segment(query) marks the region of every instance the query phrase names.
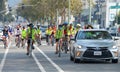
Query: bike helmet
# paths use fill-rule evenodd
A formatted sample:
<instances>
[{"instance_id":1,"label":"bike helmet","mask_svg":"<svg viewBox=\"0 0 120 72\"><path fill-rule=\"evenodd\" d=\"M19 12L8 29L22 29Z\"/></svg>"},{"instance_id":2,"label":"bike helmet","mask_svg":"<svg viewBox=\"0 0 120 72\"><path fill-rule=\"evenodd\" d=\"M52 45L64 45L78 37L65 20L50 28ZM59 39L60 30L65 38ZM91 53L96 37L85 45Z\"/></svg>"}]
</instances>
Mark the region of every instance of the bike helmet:
<instances>
[{"instance_id":1,"label":"bike helmet","mask_svg":"<svg viewBox=\"0 0 120 72\"><path fill-rule=\"evenodd\" d=\"M28 26L33 28L34 26L31 22Z\"/></svg>"},{"instance_id":2,"label":"bike helmet","mask_svg":"<svg viewBox=\"0 0 120 72\"><path fill-rule=\"evenodd\" d=\"M75 25L78 27L81 27L81 25L79 24Z\"/></svg>"},{"instance_id":3,"label":"bike helmet","mask_svg":"<svg viewBox=\"0 0 120 72\"><path fill-rule=\"evenodd\" d=\"M63 25L68 25L68 22L64 22Z\"/></svg>"}]
</instances>

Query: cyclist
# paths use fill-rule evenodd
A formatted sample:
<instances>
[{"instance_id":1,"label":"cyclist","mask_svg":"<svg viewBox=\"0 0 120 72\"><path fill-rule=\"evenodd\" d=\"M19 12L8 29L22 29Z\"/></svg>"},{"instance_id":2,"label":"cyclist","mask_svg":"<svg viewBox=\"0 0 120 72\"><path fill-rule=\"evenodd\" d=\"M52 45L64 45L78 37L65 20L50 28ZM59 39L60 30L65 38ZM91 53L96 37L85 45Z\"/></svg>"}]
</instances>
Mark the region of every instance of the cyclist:
<instances>
[{"instance_id":1,"label":"cyclist","mask_svg":"<svg viewBox=\"0 0 120 72\"><path fill-rule=\"evenodd\" d=\"M56 26L54 24L51 29L52 29L51 36L51 41L53 47L54 45L54 39L56 31Z\"/></svg>"},{"instance_id":2,"label":"cyclist","mask_svg":"<svg viewBox=\"0 0 120 72\"><path fill-rule=\"evenodd\" d=\"M63 35L64 33L63 38L63 46L67 47L67 52L69 50L68 47L70 39L71 34L69 28L68 23L66 22L64 23L63 24L63 33L64 31Z\"/></svg>"},{"instance_id":3,"label":"cyclist","mask_svg":"<svg viewBox=\"0 0 120 72\"><path fill-rule=\"evenodd\" d=\"M2 38L3 36L3 41L6 41L6 48L8 45L8 38L9 34L8 27L6 25L3 30L3 34Z\"/></svg>"},{"instance_id":4,"label":"cyclist","mask_svg":"<svg viewBox=\"0 0 120 72\"><path fill-rule=\"evenodd\" d=\"M22 48L24 46L26 37L26 31L25 26L23 26L21 35L22 43Z\"/></svg>"},{"instance_id":5,"label":"cyclist","mask_svg":"<svg viewBox=\"0 0 120 72\"><path fill-rule=\"evenodd\" d=\"M68 33L69 39L73 36L74 28L71 23L68 27Z\"/></svg>"},{"instance_id":6,"label":"cyclist","mask_svg":"<svg viewBox=\"0 0 120 72\"><path fill-rule=\"evenodd\" d=\"M46 34L46 41L49 46L50 43L49 38L50 38L52 31L51 26L48 26L48 27L45 32Z\"/></svg>"},{"instance_id":7,"label":"cyclist","mask_svg":"<svg viewBox=\"0 0 120 72\"><path fill-rule=\"evenodd\" d=\"M77 32L81 29L81 25L79 24L77 24L76 27L76 32Z\"/></svg>"},{"instance_id":8,"label":"cyclist","mask_svg":"<svg viewBox=\"0 0 120 72\"><path fill-rule=\"evenodd\" d=\"M13 29L11 25L8 25L8 29L9 33L8 39L11 40L11 37L13 33L12 34L13 30Z\"/></svg>"},{"instance_id":9,"label":"cyclist","mask_svg":"<svg viewBox=\"0 0 120 72\"><path fill-rule=\"evenodd\" d=\"M90 25L87 25L86 29L93 29L93 26L89 24Z\"/></svg>"},{"instance_id":10,"label":"cyclist","mask_svg":"<svg viewBox=\"0 0 120 72\"><path fill-rule=\"evenodd\" d=\"M36 29L37 33L37 40L40 46L41 44L41 34L40 25L38 24Z\"/></svg>"},{"instance_id":11,"label":"cyclist","mask_svg":"<svg viewBox=\"0 0 120 72\"><path fill-rule=\"evenodd\" d=\"M29 55L30 42L32 38L32 47L34 50L34 46L33 45L35 41L37 34L36 29L34 29L34 26L31 22L28 26L29 26L26 33L27 41L27 51L26 55Z\"/></svg>"},{"instance_id":12,"label":"cyclist","mask_svg":"<svg viewBox=\"0 0 120 72\"><path fill-rule=\"evenodd\" d=\"M61 26L60 24L57 30L55 35L56 41L56 50L55 54L58 54L58 49L59 41L60 39L60 46L62 46L61 40L62 42L63 31Z\"/></svg>"},{"instance_id":13,"label":"cyclist","mask_svg":"<svg viewBox=\"0 0 120 72\"><path fill-rule=\"evenodd\" d=\"M21 29L20 29L19 25L17 27L15 31L15 36L17 37L15 38L16 46L18 46L18 44L21 43L19 41L21 41ZM20 40L18 41L18 40Z\"/></svg>"}]
</instances>

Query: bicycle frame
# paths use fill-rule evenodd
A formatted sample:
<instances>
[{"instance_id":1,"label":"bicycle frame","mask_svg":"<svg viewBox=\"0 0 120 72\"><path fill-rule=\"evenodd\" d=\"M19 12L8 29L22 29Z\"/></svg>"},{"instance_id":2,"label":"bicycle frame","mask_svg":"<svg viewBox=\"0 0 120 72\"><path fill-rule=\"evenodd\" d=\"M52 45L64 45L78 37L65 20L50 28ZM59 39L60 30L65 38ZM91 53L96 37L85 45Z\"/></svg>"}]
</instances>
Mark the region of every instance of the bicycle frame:
<instances>
[{"instance_id":1,"label":"bicycle frame","mask_svg":"<svg viewBox=\"0 0 120 72\"><path fill-rule=\"evenodd\" d=\"M61 57L61 49L62 45L60 44L62 44L62 40L60 39L58 42L59 45L57 46L59 47L58 52L58 57Z\"/></svg>"},{"instance_id":2,"label":"bicycle frame","mask_svg":"<svg viewBox=\"0 0 120 72\"><path fill-rule=\"evenodd\" d=\"M2 37L3 40L4 48L8 47L7 46L7 41L5 36Z\"/></svg>"},{"instance_id":3,"label":"bicycle frame","mask_svg":"<svg viewBox=\"0 0 120 72\"><path fill-rule=\"evenodd\" d=\"M29 51L29 56L32 56L32 46L33 48L32 43L32 38L30 38L30 42Z\"/></svg>"}]
</instances>

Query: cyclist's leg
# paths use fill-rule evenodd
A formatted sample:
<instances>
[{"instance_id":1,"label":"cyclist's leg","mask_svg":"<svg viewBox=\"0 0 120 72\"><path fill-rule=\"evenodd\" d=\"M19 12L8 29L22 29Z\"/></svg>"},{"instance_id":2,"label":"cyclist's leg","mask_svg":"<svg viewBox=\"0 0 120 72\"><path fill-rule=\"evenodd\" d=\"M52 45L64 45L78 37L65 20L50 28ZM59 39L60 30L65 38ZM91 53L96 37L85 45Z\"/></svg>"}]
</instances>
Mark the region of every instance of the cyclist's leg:
<instances>
[{"instance_id":1,"label":"cyclist's leg","mask_svg":"<svg viewBox=\"0 0 120 72\"><path fill-rule=\"evenodd\" d=\"M56 39L56 50L55 54L59 53L58 52L58 51L59 39Z\"/></svg>"},{"instance_id":2,"label":"cyclist's leg","mask_svg":"<svg viewBox=\"0 0 120 72\"><path fill-rule=\"evenodd\" d=\"M29 55L29 51L30 45L30 39L28 39L27 42L27 53L25 54Z\"/></svg>"},{"instance_id":3,"label":"cyclist's leg","mask_svg":"<svg viewBox=\"0 0 120 72\"><path fill-rule=\"evenodd\" d=\"M41 35L39 35L40 44L41 46Z\"/></svg>"},{"instance_id":4,"label":"cyclist's leg","mask_svg":"<svg viewBox=\"0 0 120 72\"><path fill-rule=\"evenodd\" d=\"M18 35L18 49L20 47L21 39L20 35Z\"/></svg>"},{"instance_id":5,"label":"cyclist's leg","mask_svg":"<svg viewBox=\"0 0 120 72\"><path fill-rule=\"evenodd\" d=\"M46 35L46 42L48 45L48 35Z\"/></svg>"},{"instance_id":6,"label":"cyclist's leg","mask_svg":"<svg viewBox=\"0 0 120 72\"><path fill-rule=\"evenodd\" d=\"M18 35L16 35L15 41L16 43L16 47L18 44Z\"/></svg>"},{"instance_id":7,"label":"cyclist's leg","mask_svg":"<svg viewBox=\"0 0 120 72\"><path fill-rule=\"evenodd\" d=\"M32 49L34 49L34 44L35 40L32 40Z\"/></svg>"},{"instance_id":8,"label":"cyclist's leg","mask_svg":"<svg viewBox=\"0 0 120 72\"><path fill-rule=\"evenodd\" d=\"M22 45L20 46L24 47L25 43L25 39L23 38L21 38L21 43Z\"/></svg>"}]
</instances>

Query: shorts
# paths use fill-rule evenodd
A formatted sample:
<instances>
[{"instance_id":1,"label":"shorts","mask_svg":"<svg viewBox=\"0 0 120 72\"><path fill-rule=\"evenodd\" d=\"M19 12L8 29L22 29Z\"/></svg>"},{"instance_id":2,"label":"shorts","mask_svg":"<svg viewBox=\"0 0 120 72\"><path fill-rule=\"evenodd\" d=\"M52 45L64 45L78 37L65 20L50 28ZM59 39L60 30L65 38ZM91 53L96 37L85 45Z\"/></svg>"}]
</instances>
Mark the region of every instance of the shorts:
<instances>
[{"instance_id":1,"label":"shorts","mask_svg":"<svg viewBox=\"0 0 120 72\"><path fill-rule=\"evenodd\" d=\"M56 39L56 43L57 42L61 39Z\"/></svg>"},{"instance_id":2,"label":"shorts","mask_svg":"<svg viewBox=\"0 0 120 72\"><path fill-rule=\"evenodd\" d=\"M27 41L28 44L30 44L30 37ZM33 42L34 42L33 38L32 41Z\"/></svg>"},{"instance_id":3,"label":"shorts","mask_svg":"<svg viewBox=\"0 0 120 72\"><path fill-rule=\"evenodd\" d=\"M8 35L9 34L4 34L3 37L4 35L7 39Z\"/></svg>"},{"instance_id":4,"label":"shorts","mask_svg":"<svg viewBox=\"0 0 120 72\"><path fill-rule=\"evenodd\" d=\"M21 35L16 35L16 37L19 37Z\"/></svg>"}]
</instances>

